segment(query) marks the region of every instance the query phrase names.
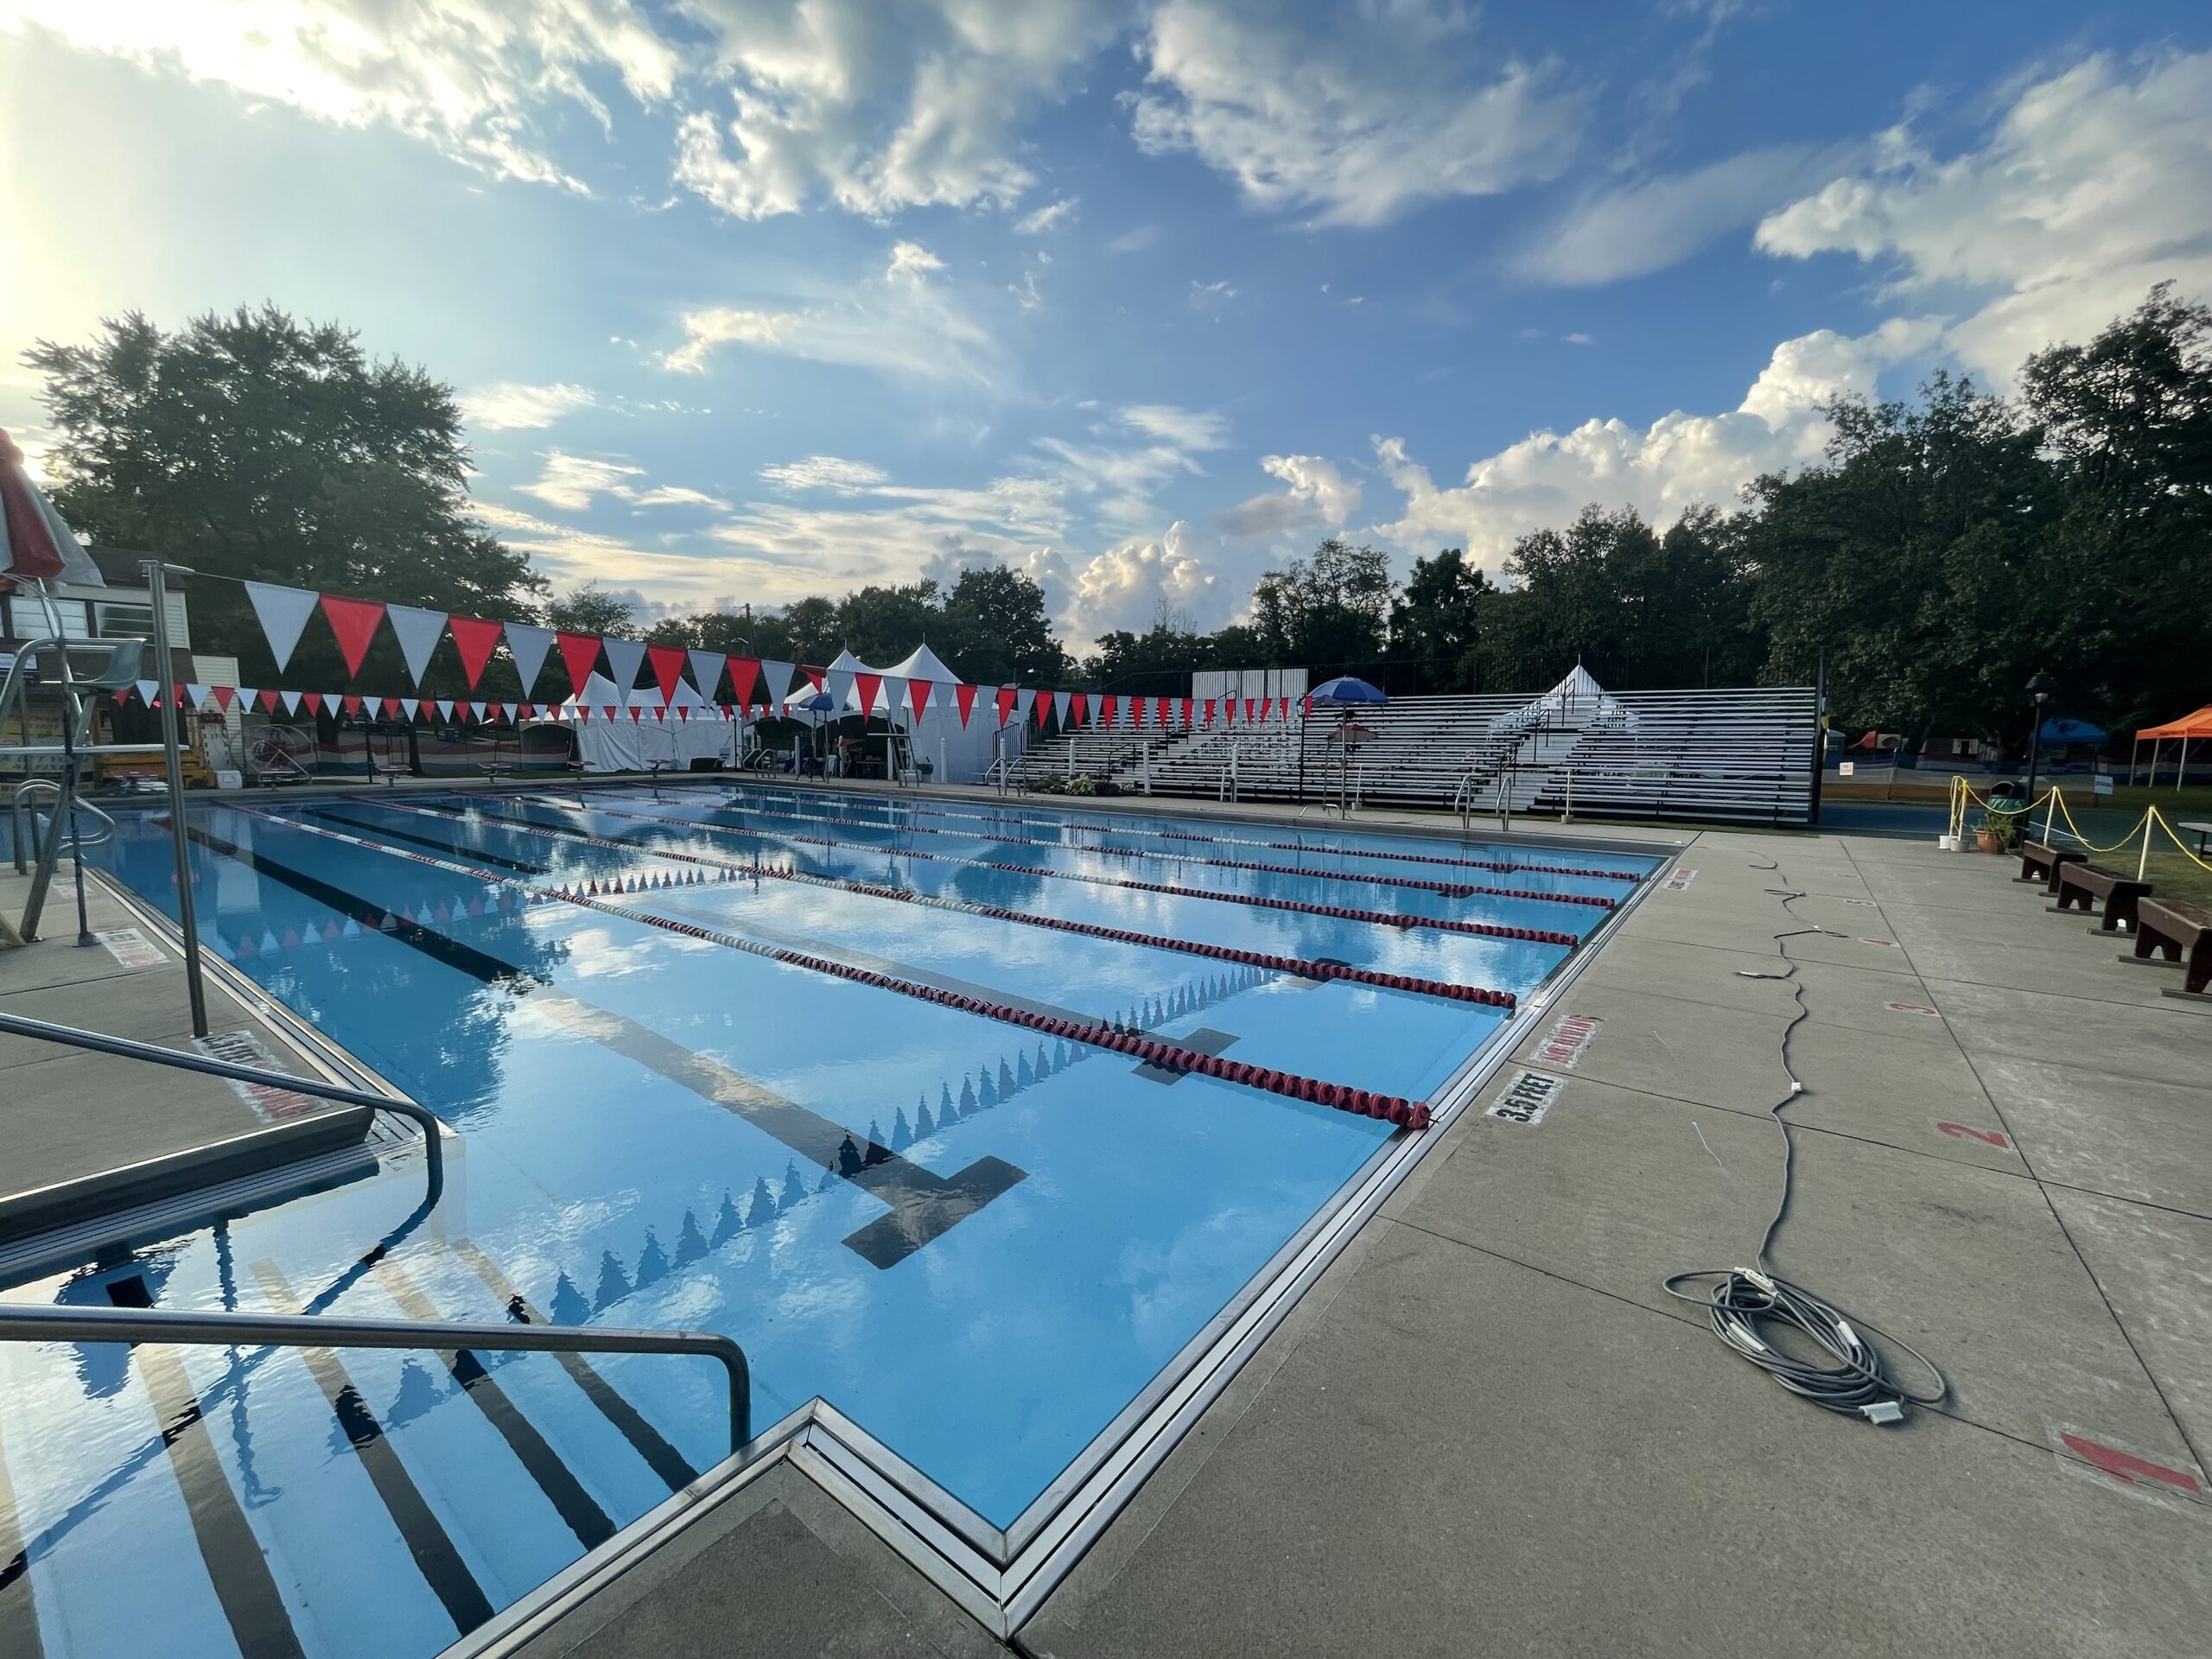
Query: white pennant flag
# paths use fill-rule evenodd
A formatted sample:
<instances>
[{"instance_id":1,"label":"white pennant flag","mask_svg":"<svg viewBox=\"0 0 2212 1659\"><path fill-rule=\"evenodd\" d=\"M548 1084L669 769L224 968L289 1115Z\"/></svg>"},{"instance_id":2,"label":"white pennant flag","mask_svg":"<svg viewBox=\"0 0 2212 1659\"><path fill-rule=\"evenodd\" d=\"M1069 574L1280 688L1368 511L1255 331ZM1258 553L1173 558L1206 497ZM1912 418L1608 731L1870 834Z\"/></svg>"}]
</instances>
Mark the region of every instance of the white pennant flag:
<instances>
[{"instance_id":1,"label":"white pennant flag","mask_svg":"<svg viewBox=\"0 0 2212 1659\"><path fill-rule=\"evenodd\" d=\"M554 630L509 622L505 626L505 639L521 680L525 698L532 695L536 679L555 637Z\"/></svg>"},{"instance_id":2,"label":"white pennant flag","mask_svg":"<svg viewBox=\"0 0 2212 1659\"><path fill-rule=\"evenodd\" d=\"M136 686L143 702L150 708L154 703L159 693L158 682L151 679L145 679L136 682Z\"/></svg>"},{"instance_id":3,"label":"white pennant flag","mask_svg":"<svg viewBox=\"0 0 2212 1659\"><path fill-rule=\"evenodd\" d=\"M287 665L307 621L318 606L320 595L314 592L278 585L250 582L244 584L279 670Z\"/></svg>"},{"instance_id":4,"label":"white pennant flag","mask_svg":"<svg viewBox=\"0 0 2212 1659\"><path fill-rule=\"evenodd\" d=\"M386 607L386 614L401 649L413 683L418 686L446 623L447 613L392 604Z\"/></svg>"},{"instance_id":5,"label":"white pennant flag","mask_svg":"<svg viewBox=\"0 0 2212 1659\"><path fill-rule=\"evenodd\" d=\"M716 695L726 659L721 652L694 650L688 652L694 686L702 699L710 702L717 701Z\"/></svg>"},{"instance_id":6,"label":"white pennant flag","mask_svg":"<svg viewBox=\"0 0 2212 1659\"><path fill-rule=\"evenodd\" d=\"M1067 729L1072 694L1065 690L1053 693L1053 704L1059 728L1064 731Z\"/></svg>"},{"instance_id":7,"label":"white pennant flag","mask_svg":"<svg viewBox=\"0 0 2212 1659\"><path fill-rule=\"evenodd\" d=\"M779 708L787 701L796 671L792 662L763 658L760 668L761 683L771 706Z\"/></svg>"},{"instance_id":8,"label":"white pennant flag","mask_svg":"<svg viewBox=\"0 0 2212 1659\"><path fill-rule=\"evenodd\" d=\"M1016 696L1016 714L1014 724L1026 727L1033 709L1036 694L1033 690L1025 688L1018 690Z\"/></svg>"},{"instance_id":9,"label":"white pennant flag","mask_svg":"<svg viewBox=\"0 0 2212 1659\"><path fill-rule=\"evenodd\" d=\"M255 709L259 693L256 688L238 687L234 703L241 715Z\"/></svg>"},{"instance_id":10,"label":"white pennant flag","mask_svg":"<svg viewBox=\"0 0 2212 1659\"><path fill-rule=\"evenodd\" d=\"M435 705L442 719L449 722L452 719L454 704L453 700L435 700Z\"/></svg>"},{"instance_id":11,"label":"white pennant flag","mask_svg":"<svg viewBox=\"0 0 2212 1659\"><path fill-rule=\"evenodd\" d=\"M824 674L825 688L835 701L835 713L842 715L854 691L855 680L855 671L848 670L830 670Z\"/></svg>"},{"instance_id":12,"label":"white pennant flag","mask_svg":"<svg viewBox=\"0 0 2212 1659\"><path fill-rule=\"evenodd\" d=\"M189 704L195 709L204 707L211 699L212 694L207 684L197 683L187 683L185 689Z\"/></svg>"},{"instance_id":13,"label":"white pennant flag","mask_svg":"<svg viewBox=\"0 0 2212 1659\"><path fill-rule=\"evenodd\" d=\"M412 697L404 697L399 699L400 705L410 721L413 721L416 718L420 705L419 699Z\"/></svg>"},{"instance_id":14,"label":"white pennant flag","mask_svg":"<svg viewBox=\"0 0 2212 1659\"><path fill-rule=\"evenodd\" d=\"M611 677L617 692L626 694L635 687L638 673L644 658L645 648L642 642L607 638L602 640L611 670Z\"/></svg>"},{"instance_id":15,"label":"white pennant flag","mask_svg":"<svg viewBox=\"0 0 2212 1659\"><path fill-rule=\"evenodd\" d=\"M909 717L909 711L906 706L906 682L902 677L882 676L878 706L879 712L887 719L902 719Z\"/></svg>"},{"instance_id":16,"label":"white pennant flag","mask_svg":"<svg viewBox=\"0 0 2212 1659\"><path fill-rule=\"evenodd\" d=\"M470 704L479 721L484 721L486 717L487 702L480 699Z\"/></svg>"},{"instance_id":17,"label":"white pennant flag","mask_svg":"<svg viewBox=\"0 0 2212 1659\"><path fill-rule=\"evenodd\" d=\"M285 705L288 715L296 716L301 704L302 693L296 690L283 690L280 695Z\"/></svg>"}]
</instances>

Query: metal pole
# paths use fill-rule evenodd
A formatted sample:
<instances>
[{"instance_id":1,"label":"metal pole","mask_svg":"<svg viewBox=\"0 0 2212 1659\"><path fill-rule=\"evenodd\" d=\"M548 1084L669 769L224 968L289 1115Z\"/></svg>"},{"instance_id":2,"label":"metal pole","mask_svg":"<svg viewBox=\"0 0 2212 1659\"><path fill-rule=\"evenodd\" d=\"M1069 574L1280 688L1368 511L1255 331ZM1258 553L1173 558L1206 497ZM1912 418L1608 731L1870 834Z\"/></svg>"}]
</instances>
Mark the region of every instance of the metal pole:
<instances>
[{"instance_id":1,"label":"metal pole","mask_svg":"<svg viewBox=\"0 0 2212 1659\"><path fill-rule=\"evenodd\" d=\"M188 576L194 572L156 559L140 562L152 602L154 643L178 896L178 913L184 957L193 1035L204 1038L209 1032L196 924L177 725L176 696L166 602L166 578L170 573Z\"/></svg>"},{"instance_id":2,"label":"metal pole","mask_svg":"<svg viewBox=\"0 0 2212 1659\"><path fill-rule=\"evenodd\" d=\"M2035 797L2036 786L2039 760L2040 734L2042 721L2042 706L2039 702L2035 705L2036 725L2031 728L2031 745L2025 793L2027 800L2031 803Z\"/></svg>"}]
</instances>

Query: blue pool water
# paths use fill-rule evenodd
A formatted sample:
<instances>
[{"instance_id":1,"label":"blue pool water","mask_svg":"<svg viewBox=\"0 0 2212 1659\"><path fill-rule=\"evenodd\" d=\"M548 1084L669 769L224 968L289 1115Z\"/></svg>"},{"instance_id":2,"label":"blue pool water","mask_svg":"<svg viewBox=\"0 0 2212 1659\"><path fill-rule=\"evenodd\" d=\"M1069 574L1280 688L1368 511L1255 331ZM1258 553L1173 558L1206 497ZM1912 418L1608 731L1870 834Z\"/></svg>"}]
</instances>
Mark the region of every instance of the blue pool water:
<instances>
[{"instance_id":1,"label":"blue pool water","mask_svg":"<svg viewBox=\"0 0 2212 1659\"><path fill-rule=\"evenodd\" d=\"M1504 1020L1505 1010L1411 990L1266 970L1189 948L1199 944L1526 995L1567 957L1567 946L1421 925L1451 921L1586 936L1634 887L1649 859L1343 831L707 785L194 809L193 863L202 942L461 1133L445 1202L363 1266L420 1195L416 1163L6 1293L10 1299L499 1319L515 1292L555 1321L718 1330L746 1346L760 1427L819 1395L995 1528L1016 1521L1389 1141L1389 1123L1062 1038L1003 1014L1137 1027L1179 1047L1383 1095L1427 1099ZM26 1567L0 1586L0 1622L31 1605L48 1653L250 1651L253 1596L283 1611L305 1653L431 1653L524 1592L727 1451L720 1370L665 1356L593 1358L598 1394L549 1357L484 1358L506 1417L440 1356L346 1351L321 1376L299 1355L0 1345L0 1440ZM127 821L109 862L137 893L174 910L166 825ZM258 1540L270 1581L212 1555L209 1485L235 1494L234 1537ZM855 966L893 985L845 979L773 953ZM994 1012L947 1007L897 985L973 995ZM392 1456L423 1512L392 1505ZM1141 939L1097 938L1020 918L1107 927Z\"/></svg>"}]
</instances>

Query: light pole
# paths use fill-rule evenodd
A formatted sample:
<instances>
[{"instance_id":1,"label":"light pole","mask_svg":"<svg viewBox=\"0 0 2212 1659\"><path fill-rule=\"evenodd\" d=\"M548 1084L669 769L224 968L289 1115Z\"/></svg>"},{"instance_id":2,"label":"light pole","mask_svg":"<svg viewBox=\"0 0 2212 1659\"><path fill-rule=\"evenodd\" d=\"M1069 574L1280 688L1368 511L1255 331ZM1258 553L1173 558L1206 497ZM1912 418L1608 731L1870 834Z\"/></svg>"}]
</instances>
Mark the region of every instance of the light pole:
<instances>
[{"instance_id":1,"label":"light pole","mask_svg":"<svg viewBox=\"0 0 2212 1659\"><path fill-rule=\"evenodd\" d=\"M2033 719L2025 794L2027 801L2031 804L2035 798L2039 757L2040 734L2044 719L2044 709L2057 683L2047 671L2039 670L2033 675L2026 688L2032 699Z\"/></svg>"}]
</instances>

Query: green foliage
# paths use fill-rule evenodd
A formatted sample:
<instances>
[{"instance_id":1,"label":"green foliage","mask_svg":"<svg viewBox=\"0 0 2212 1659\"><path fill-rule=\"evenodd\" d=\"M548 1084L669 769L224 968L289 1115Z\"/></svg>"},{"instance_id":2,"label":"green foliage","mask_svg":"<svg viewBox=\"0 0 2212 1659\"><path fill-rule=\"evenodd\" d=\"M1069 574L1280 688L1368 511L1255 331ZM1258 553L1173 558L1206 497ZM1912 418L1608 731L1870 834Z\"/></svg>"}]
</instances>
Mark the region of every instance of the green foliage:
<instances>
[{"instance_id":1,"label":"green foliage","mask_svg":"<svg viewBox=\"0 0 2212 1659\"><path fill-rule=\"evenodd\" d=\"M1294 562L1287 569L1263 574L1254 593L1252 628L1268 664L1363 663L1382 657L1393 593L1387 556L1369 545L1353 546L1332 536L1319 543L1309 559Z\"/></svg>"},{"instance_id":2,"label":"green foliage","mask_svg":"<svg viewBox=\"0 0 2212 1659\"><path fill-rule=\"evenodd\" d=\"M1416 558L1406 584L1390 610L1389 655L1420 668L1419 681L1425 690L1457 690L1474 689L1478 683L1481 665L1478 659L1484 613L1497 593L1484 571L1468 562L1462 549L1446 549L1431 558Z\"/></svg>"},{"instance_id":3,"label":"green foliage","mask_svg":"<svg viewBox=\"0 0 2212 1659\"><path fill-rule=\"evenodd\" d=\"M605 637L637 639L634 609L629 601L613 595L594 581L550 600L545 608L545 625L563 632ZM646 636L660 644L658 626Z\"/></svg>"},{"instance_id":4,"label":"green foliage","mask_svg":"<svg viewBox=\"0 0 2212 1659\"><path fill-rule=\"evenodd\" d=\"M207 573L361 594L490 617L531 614L539 587L523 555L505 548L468 516L467 455L451 389L416 366L368 358L353 334L334 324L300 323L274 307L200 316L168 334L137 312L105 321L90 345L37 344L24 360L47 378L46 398L59 441L50 457L57 505L70 523L98 543L151 551ZM236 654L248 679L265 683L274 667L239 588L204 582L194 591L195 636L202 649ZM311 630L289 677L340 684L344 672L328 638ZM386 639L394 681L399 674L397 651Z\"/></svg>"}]
</instances>

